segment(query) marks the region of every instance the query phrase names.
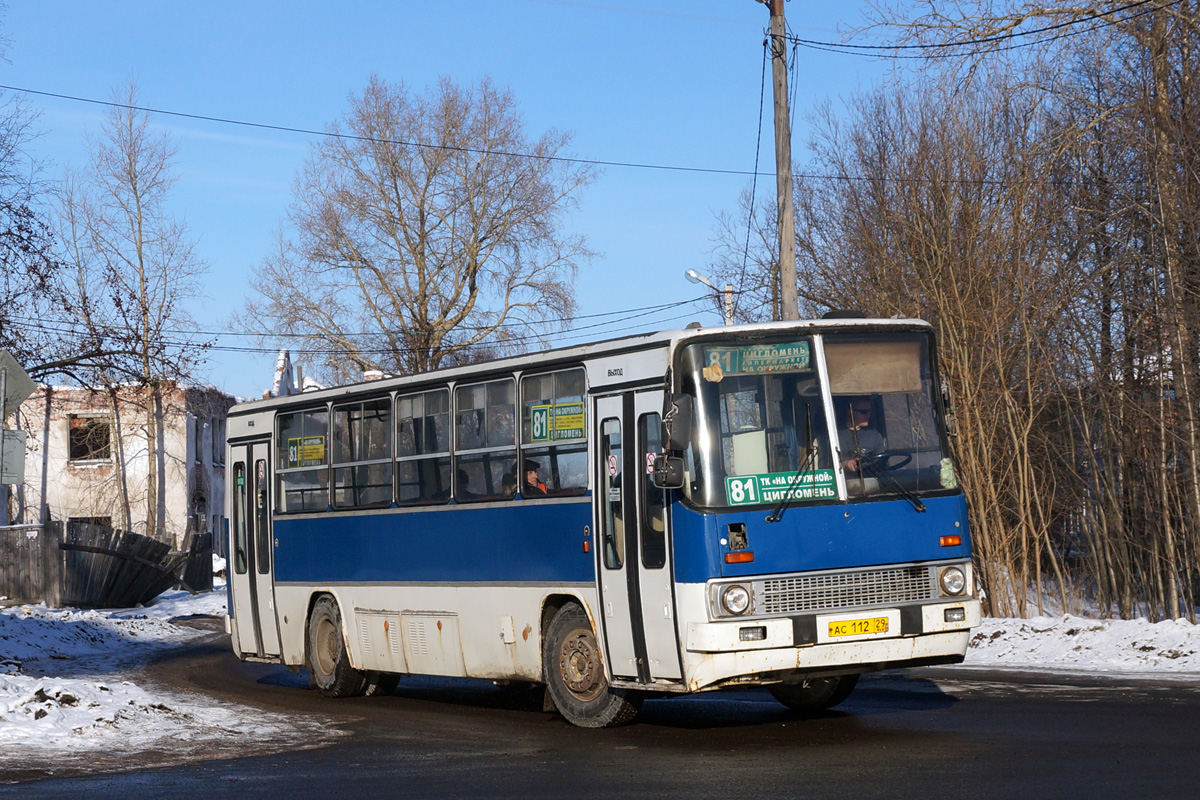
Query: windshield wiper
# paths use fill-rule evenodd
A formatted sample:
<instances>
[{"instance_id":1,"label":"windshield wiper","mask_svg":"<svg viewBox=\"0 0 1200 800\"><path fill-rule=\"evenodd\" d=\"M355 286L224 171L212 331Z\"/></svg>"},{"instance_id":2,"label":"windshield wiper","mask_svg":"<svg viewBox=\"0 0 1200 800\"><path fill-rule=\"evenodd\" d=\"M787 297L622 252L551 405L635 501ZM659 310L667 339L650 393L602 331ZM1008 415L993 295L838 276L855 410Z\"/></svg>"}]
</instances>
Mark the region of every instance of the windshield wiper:
<instances>
[{"instance_id":1,"label":"windshield wiper","mask_svg":"<svg viewBox=\"0 0 1200 800\"><path fill-rule=\"evenodd\" d=\"M859 456L859 473L861 477L864 467L872 476L886 484L897 493L909 501L917 512L926 512L926 507L920 499L910 490L903 486L883 465L877 465L874 461L864 454Z\"/></svg>"},{"instance_id":2,"label":"windshield wiper","mask_svg":"<svg viewBox=\"0 0 1200 800\"><path fill-rule=\"evenodd\" d=\"M801 461L797 470L792 476L786 489L784 495L779 504L770 515L765 518L765 522L772 523L780 521L793 499L792 492L797 482L805 472L809 470L815 461L817 450L812 433L811 414L811 405L806 402L806 433L805 456Z\"/></svg>"}]
</instances>

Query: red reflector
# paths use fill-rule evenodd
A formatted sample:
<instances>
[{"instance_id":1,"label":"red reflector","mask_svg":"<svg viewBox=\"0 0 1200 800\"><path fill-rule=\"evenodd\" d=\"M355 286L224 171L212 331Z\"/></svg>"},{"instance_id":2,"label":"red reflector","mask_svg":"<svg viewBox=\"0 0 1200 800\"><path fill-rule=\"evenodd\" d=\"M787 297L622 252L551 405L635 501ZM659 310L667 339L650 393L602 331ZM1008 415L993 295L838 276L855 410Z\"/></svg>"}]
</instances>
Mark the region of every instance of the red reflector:
<instances>
[{"instance_id":1,"label":"red reflector","mask_svg":"<svg viewBox=\"0 0 1200 800\"><path fill-rule=\"evenodd\" d=\"M738 551L736 552L730 552L725 554L724 559L726 563L745 563L754 561L754 553L751 551Z\"/></svg>"},{"instance_id":2,"label":"red reflector","mask_svg":"<svg viewBox=\"0 0 1200 800\"><path fill-rule=\"evenodd\" d=\"M590 542L585 540L582 544L584 554L590 553Z\"/></svg>"},{"instance_id":3,"label":"red reflector","mask_svg":"<svg viewBox=\"0 0 1200 800\"><path fill-rule=\"evenodd\" d=\"M941 536L939 539L939 544L944 547L951 546L957 546L961 545L961 535L950 535L948 536Z\"/></svg>"}]
</instances>

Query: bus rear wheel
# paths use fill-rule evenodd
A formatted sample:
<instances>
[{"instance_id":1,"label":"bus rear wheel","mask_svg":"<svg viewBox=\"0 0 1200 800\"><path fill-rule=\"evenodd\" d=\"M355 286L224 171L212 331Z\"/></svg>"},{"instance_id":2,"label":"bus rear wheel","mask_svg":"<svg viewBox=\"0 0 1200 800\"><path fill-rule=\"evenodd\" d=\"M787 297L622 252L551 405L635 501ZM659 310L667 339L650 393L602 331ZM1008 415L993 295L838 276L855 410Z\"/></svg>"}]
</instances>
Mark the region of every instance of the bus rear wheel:
<instances>
[{"instance_id":1,"label":"bus rear wheel","mask_svg":"<svg viewBox=\"0 0 1200 800\"><path fill-rule=\"evenodd\" d=\"M577 726L590 728L613 727L631 722L640 710L641 696L636 693L611 687L606 679L601 651L588 617L580 607L572 604L559 610L550 623L543 641L543 669L548 691L554 705L566 720Z\"/></svg>"},{"instance_id":2,"label":"bus rear wheel","mask_svg":"<svg viewBox=\"0 0 1200 800\"><path fill-rule=\"evenodd\" d=\"M832 708L847 699L855 687L859 678L858 674L806 679L800 682L775 684L768 688L775 699L793 711L812 712Z\"/></svg>"},{"instance_id":3,"label":"bus rear wheel","mask_svg":"<svg viewBox=\"0 0 1200 800\"><path fill-rule=\"evenodd\" d=\"M361 696L367 688L367 675L352 667L348 656L339 606L334 598L323 594L314 604L308 623L308 659L310 672L316 686L326 697L339 698Z\"/></svg>"}]
</instances>

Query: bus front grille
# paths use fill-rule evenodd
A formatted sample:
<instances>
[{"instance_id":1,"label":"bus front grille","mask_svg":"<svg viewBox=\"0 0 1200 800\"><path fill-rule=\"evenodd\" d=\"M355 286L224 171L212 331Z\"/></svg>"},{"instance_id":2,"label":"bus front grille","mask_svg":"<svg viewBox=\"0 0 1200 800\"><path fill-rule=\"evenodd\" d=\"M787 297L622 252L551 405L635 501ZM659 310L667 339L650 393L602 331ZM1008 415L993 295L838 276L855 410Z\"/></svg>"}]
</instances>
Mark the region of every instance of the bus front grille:
<instances>
[{"instance_id":1,"label":"bus front grille","mask_svg":"<svg viewBox=\"0 0 1200 800\"><path fill-rule=\"evenodd\" d=\"M928 600L936 597L935 580L928 566L910 566L902 568L801 576L765 580L762 585L762 613L774 614L830 610Z\"/></svg>"}]
</instances>

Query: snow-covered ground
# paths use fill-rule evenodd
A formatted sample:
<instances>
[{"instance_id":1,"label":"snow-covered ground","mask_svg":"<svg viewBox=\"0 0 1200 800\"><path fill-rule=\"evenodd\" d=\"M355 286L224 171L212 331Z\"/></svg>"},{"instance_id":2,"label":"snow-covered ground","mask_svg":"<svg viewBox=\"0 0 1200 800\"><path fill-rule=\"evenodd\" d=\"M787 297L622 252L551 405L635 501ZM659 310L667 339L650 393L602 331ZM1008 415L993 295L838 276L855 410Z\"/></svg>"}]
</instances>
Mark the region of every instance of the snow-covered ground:
<instances>
[{"instance_id":1,"label":"snow-covered ground","mask_svg":"<svg viewBox=\"0 0 1200 800\"><path fill-rule=\"evenodd\" d=\"M283 745L329 738L320 734L322 722L227 705L214 705L207 697L155 687L144 680L140 670L151 658L205 635L204 631L171 621L198 616L222 616L226 609L224 586L198 596L179 591L163 593L148 607L122 610L47 609L44 605L18 606L0 609L0 772L27 764L30 756L59 753L73 761L87 760L91 755L169 750L181 754L219 742L224 753L241 742L259 748L265 741Z\"/></svg>"},{"instance_id":2,"label":"snow-covered ground","mask_svg":"<svg viewBox=\"0 0 1200 800\"><path fill-rule=\"evenodd\" d=\"M203 748L206 742L296 742L310 740L320 721L212 704L204 697L153 687L142 678L139 667L156 654L185 644L204 632L171 621L199 615L222 616L225 612L224 588L201 595L168 591L147 608L115 611L52 610L40 605L0 608L0 770L22 762L32 751L66 753L79 757L94 751ZM1090 673L1200 682L1200 627L1184 621L1105 620L1066 616L1029 619L988 619L974 632L964 670L997 668L1042 673Z\"/></svg>"},{"instance_id":3,"label":"snow-covered ground","mask_svg":"<svg viewBox=\"0 0 1200 800\"><path fill-rule=\"evenodd\" d=\"M1008 669L1048 673L1108 674L1166 680L1200 681L1200 627L1183 620L1170 620L1153 623L1144 620L1088 619L1070 615L1027 619L984 619L980 627L974 630L966 660L961 668Z\"/></svg>"}]
</instances>

